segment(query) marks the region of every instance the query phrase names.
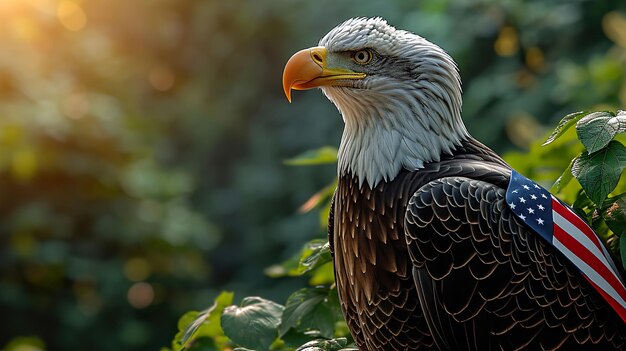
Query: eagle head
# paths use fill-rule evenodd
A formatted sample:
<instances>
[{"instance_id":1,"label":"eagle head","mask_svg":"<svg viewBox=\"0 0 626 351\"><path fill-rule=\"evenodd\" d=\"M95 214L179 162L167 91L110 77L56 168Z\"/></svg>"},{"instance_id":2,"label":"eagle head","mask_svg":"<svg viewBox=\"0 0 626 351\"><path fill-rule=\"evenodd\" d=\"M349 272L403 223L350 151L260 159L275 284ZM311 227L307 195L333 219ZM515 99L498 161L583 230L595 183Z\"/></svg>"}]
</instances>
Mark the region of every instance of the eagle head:
<instances>
[{"instance_id":1,"label":"eagle head","mask_svg":"<svg viewBox=\"0 0 626 351\"><path fill-rule=\"evenodd\" d=\"M291 90L303 90L318 87L336 105L344 120L345 126L339 150L338 175L352 175L372 188L382 181L391 181L403 168L411 171L421 169L426 162L439 161L443 154L449 154L469 135L461 119L461 81L456 64L444 50L416 34L394 28L381 18L355 18L338 25L321 39L318 46L302 50L293 55L286 65L283 76L283 85L286 96L291 102Z\"/></svg>"}]
</instances>

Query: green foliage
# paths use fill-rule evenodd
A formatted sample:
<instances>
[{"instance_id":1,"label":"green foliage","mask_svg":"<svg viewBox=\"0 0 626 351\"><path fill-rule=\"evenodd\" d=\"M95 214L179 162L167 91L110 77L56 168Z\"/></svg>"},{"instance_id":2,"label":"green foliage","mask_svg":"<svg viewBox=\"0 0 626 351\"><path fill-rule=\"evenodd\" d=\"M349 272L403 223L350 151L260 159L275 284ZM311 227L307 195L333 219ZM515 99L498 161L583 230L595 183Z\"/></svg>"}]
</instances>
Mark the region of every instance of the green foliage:
<instances>
[{"instance_id":1,"label":"green foliage","mask_svg":"<svg viewBox=\"0 0 626 351\"><path fill-rule=\"evenodd\" d=\"M603 148L618 134L626 131L626 113L623 111L618 111L617 115L607 112L596 112L587 115L578 122L576 126L577 133L580 140L586 148L588 153L592 154Z\"/></svg>"},{"instance_id":2,"label":"green foliage","mask_svg":"<svg viewBox=\"0 0 626 351\"><path fill-rule=\"evenodd\" d=\"M591 199L595 203L601 206L609 193L615 189L623 170L626 165L626 147L618 141L612 141L606 146L593 153L587 151L575 160L570 171L580 183L587 194Z\"/></svg>"},{"instance_id":3,"label":"green foliage","mask_svg":"<svg viewBox=\"0 0 626 351\"><path fill-rule=\"evenodd\" d=\"M2 350L9 351L41 351L45 350L45 346L43 341L38 338L34 337L17 337L10 341Z\"/></svg>"},{"instance_id":4,"label":"green foliage","mask_svg":"<svg viewBox=\"0 0 626 351\"><path fill-rule=\"evenodd\" d=\"M354 351L359 349L352 347L348 347L348 340L345 338L336 338L338 339L324 340L314 340L307 343L298 348L297 351Z\"/></svg>"},{"instance_id":5,"label":"green foliage","mask_svg":"<svg viewBox=\"0 0 626 351\"><path fill-rule=\"evenodd\" d=\"M315 150L306 151L300 155L299 155L294 158L286 160L285 164L293 166L305 166L325 164L335 164L337 160L337 149L333 147L326 146Z\"/></svg>"},{"instance_id":6,"label":"green foliage","mask_svg":"<svg viewBox=\"0 0 626 351\"><path fill-rule=\"evenodd\" d=\"M543 146L547 145L551 143L563 135L569 128L573 126L582 118L588 114L582 110L581 112L577 112L571 113L567 115L561 119L557 126L547 139L542 145Z\"/></svg>"},{"instance_id":7,"label":"green foliage","mask_svg":"<svg viewBox=\"0 0 626 351\"><path fill-rule=\"evenodd\" d=\"M332 271L324 282L329 285L325 287L318 286L297 290L288 297L284 307L278 303L258 297L246 297L239 306L233 305L223 308L224 303L232 300L232 294L222 293L211 308L200 314L196 312L188 312L179 319L179 331L173 342L173 350L187 349L211 351L225 347L224 337L228 337L238 347L234 350L276 350L280 351L299 350L336 350L343 349L349 344L350 336L341 313L336 289L331 285L333 278ZM267 270L277 277L285 275L293 276L310 275L314 277L321 271L325 271L330 264L330 257L327 242L316 239L305 245L297 260L292 259ZM294 268L294 261L300 262L300 268ZM221 324L213 324L221 315ZM213 338L213 342L208 342L205 337ZM280 269L282 274L276 273Z\"/></svg>"},{"instance_id":8,"label":"green foliage","mask_svg":"<svg viewBox=\"0 0 626 351\"><path fill-rule=\"evenodd\" d=\"M297 291L290 295L286 303L282 318L280 329L280 334L284 335L292 328L299 332L305 332L309 330L318 330L321 337L330 339L334 336L334 332L336 321L341 319L341 312L339 308L337 294L336 290L332 290L327 288L315 287L317 288L305 288Z\"/></svg>"},{"instance_id":9,"label":"green foliage","mask_svg":"<svg viewBox=\"0 0 626 351\"><path fill-rule=\"evenodd\" d=\"M267 350L274 342L278 335L277 331L281 323L281 317L285 308L277 303L257 297L245 297L240 306L230 306L225 309L222 316L222 324L225 334L229 336L235 343L252 349Z\"/></svg>"},{"instance_id":10,"label":"green foliage","mask_svg":"<svg viewBox=\"0 0 626 351\"><path fill-rule=\"evenodd\" d=\"M222 292L215 300L214 304L206 310L201 312L191 311L184 314L180 319L178 323L179 332L175 337L172 344L174 350L191 349L199 340L216 349L222 349L226 344L227 339L224 337L224 333L221 326L221 319L225 308L232 304L234 296L233 292ZM200 340L203 338L208 338L212 340Z\"/></svg>"},{"instance_id":11,"label":"green foliage","mask_svg":"<svg viewBox=\"0 0 626 351\"><path fill-rule=\"evenodd\" d=\"M299 276L316 269L330 262L331 262L330 248L327 239L315 239L306 243L301 251L297 254L293 256L288 260L280 264L270 266L264 272L271 277L276 278L286 276Z\"/></svg>"}]
</instances>

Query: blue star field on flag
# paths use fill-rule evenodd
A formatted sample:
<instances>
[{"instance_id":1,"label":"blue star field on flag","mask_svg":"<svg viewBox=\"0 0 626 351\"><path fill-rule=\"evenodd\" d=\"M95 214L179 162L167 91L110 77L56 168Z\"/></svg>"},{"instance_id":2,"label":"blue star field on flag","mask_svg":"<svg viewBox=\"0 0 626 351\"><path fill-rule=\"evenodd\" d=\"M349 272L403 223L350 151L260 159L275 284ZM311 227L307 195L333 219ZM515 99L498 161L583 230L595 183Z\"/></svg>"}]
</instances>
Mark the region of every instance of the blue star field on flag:
<instances>
[{"instance_id":1,"label":"blue star field on flag","mask_svg":"<svg viewBox=\"0 0 626 351\"><path fill-rule=\"evenodd\" d=\"M511 209L520 219L546 240L552 242L552 196L548 191L532 181L513 171L506 198L508 204Z\"/></svg>"}]
</instances>

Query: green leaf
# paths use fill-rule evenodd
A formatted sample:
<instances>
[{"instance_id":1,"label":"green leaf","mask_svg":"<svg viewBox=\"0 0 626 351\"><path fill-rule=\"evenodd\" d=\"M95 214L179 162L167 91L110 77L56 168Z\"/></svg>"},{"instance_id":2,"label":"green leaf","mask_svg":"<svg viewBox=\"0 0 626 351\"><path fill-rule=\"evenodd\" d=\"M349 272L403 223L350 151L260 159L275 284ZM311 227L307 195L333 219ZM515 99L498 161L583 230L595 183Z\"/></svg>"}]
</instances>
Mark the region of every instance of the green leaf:
<instances>
[{"instance_id":1,"label":"green leaf","mask_svg":"<svg viewBox=\"0 0 626 351\"><path fill-rule=\"evenodd\" d=\"M3 351L43 351L46 349L45 344L42 340L37 337L29 336L25 337L16 337L12 339L4 346Z\"/></svg>"},{"instance_id":2,"label":"green leaf","mask_svg":"<svg viewBox=\"0 0 626 351\"><path fill-rule=\"evenodd\" d=\"M543 146L550 144L558 138L563 134L580 119L588 113L584 111L580 111L573 113L569 114L562 118L561 120L550 136L548 138L542 145Z\"/></svg>"},{"instance_id":3,"label":"green leaf","mask_svg":"<svg viewBox=\"0 0 626 351\"><path fill-rule=\"evenodd\" d=\"M568 166L559 177L555 182L552 187L551 190L558 193L559 192L565 187L566 187L573 178L572 169L573 164L576 159L575 157L574 159L572 159Z\"/></svg>"},{"instance_id":4,"label":"green leaf","mask_svg":"<svg viewBox=\"0 0 626 351\"><path fill-rule=\"evenodd\" d=\"M617 134L626 131L626 115L620 115L614 116L608 112L594 112L579 120L575 127L579 138L590 154L595 152L606 146Z\"/></svg>"},{"instance_id":5,"label":"green leaf","mask_svg":"<svg viewBox=\"0 0 626 351\"><path fill-rule=\"evenodd\" d=\"M337 149L333 147L328 146L313 150L309 150L299 155L294 158L290 159L284 161L285 164L293 166L305 166L312 165L329 164L333 164L337 162Z\"/></svg>"},{"instance_id":6,"label":"green leaf","mask_svg":"<svg viewBox=\"0 0 626 351\"><path fill-rule=\"evenodd\" d=\"M223 349L222 347L218 348L213 340L205 337L201 337L203 338L198 338L194 340L192 344L191 344L186 348L190 351L219 351Z\"/></svg>"},{"instance_id":7,"label":"green leaf","mask_svg":"<svg viewBox=\"0 0 626 351\"><path fill-rule=\"evenodd\" d=\"M307 249L307 254L301 256L299 270L301 273L305 273L317 268L326 263L332 261L332 258L330 254L330 244L324 239L321 241L312 241L308 243L307 247L310 251L310 254Z\"/></svg>"},{"instance_id":8,"label":"green leaf","mask_svg":"<svg viewBox=\"0 0 626 351\"><path fill-rule=\"evenodd\" d=\"M298 347L314 339L320 338L319 334L315 335L311 335L314 333L308 332L300 332L293 328L291 328L288 332L282 335L281 338L287 346L294 348Z\"/></svg>"},{"instance_id":9,"label":"green leaf","mask_svg":"<svg viewBox=\"0 0 626 351\"><path fill-rule=\"evenodd\" d=\"M311 277L309 281L310 285L316 286L319 285L328 285L334 283L335 279L334 274L334 267L332 262L328 262L314 269L312 273Z\"/></svg>"},{"instance_id":10,"label":"green leaf","mask_svg":"<svg viewBox=\"0 0 626 351\"><path fill-rule=\"evenodd\" d=\"M221 321L223 330L228 337L236 343L244 347L256 350L268 350L274 341L278 336L278 330L284 308L283 306L274 302L258 297L247 297L242 300L241 306L230 306L225 309L222 315Z\"/></svg>"},{"instance_id":11,"label":"green leaf","mask_svg":"<svg viewBox=\"0 0 626 351\"><path fill-rule=\"evenodd\" d=\"M334 302L330 297L331 290L327 288L318 288L307 288L299 290L292 294L288 299L285 306L282 317L282 323L280 329L280 334L283 335L292 328L302 332L310 330L319 330L321 337L330 338L334 335L334 327L336 318Z\"/></svg>"},{"instance_id":12,"label":"green leaf","mask_svg":"<svg viewBox=\"0 0 626 351\"><path fill-rule=\"evenodd\" d=\"M177 349L187 348L192 340L205 337L216 338L224 334L223 333L220 322L220 317L225 307L232 304L234 293L224 291L214 300L214 304L206 310L201 312L193 311L188 312L181 317L178 323L179 333L175 336L174 343Z\"/></svg>"},{"instance_id":13,"label":"green leaf","mask_svg":"<svg viewBox=\"0 0 626 351\"><path fill-rule=\"evenodd\" d=\"M269 266L264 272L270 277L299 276L314 270L332 260L330 253L330 247L326 239L314 239L305 244L302 250L297 254L281 264Z\"/></svg>"},{"instance_id":14,"label":"green leaf","mask_svg":"<svg viewBox=\"0 0 626 351\"><path fill-rule=\"evenodd\" d=\"M595 205L587 195L583 189L580 189L577 193L574 201L572 205L573 210L580 216L585 219L588 223L592 223L591 216L591 212L595 209Z\"/></svg>"},{"instance_id":15,"label":"green leaf","mask_svg":"<svg viewBox=\"0 0 626 351\"><path fill-rule=\"evenodd\" d=\"M358 351L358 348L346 348L348 342L346 338L335 338L337 339L325 340L314 340L303 345L296 351Z\"/></svg>"},{"instance_id":16,"label":"green leaf","mask_svg":"<svg viewBox=\"0 0 626 351\"><path fill-rule=\"evenodd\" d=\"M626 147L622 144L616 141L611 141L605 148L592 154L585 153L574 161L572 168L572 174L579 182L589 197L596 205L601 206L608 195L616 186L623 170L626 165Z\"/></svg>"}]
</instances>

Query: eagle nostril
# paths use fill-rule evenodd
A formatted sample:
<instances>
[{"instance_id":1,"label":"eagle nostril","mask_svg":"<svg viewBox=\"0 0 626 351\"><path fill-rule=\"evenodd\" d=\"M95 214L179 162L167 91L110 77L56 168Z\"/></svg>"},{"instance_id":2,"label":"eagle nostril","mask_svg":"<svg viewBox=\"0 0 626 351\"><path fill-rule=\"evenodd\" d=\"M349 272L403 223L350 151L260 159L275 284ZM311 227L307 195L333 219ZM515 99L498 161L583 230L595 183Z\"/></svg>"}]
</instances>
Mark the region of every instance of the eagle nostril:
<instances>
[{"instance_id":1,"label":"eagle nostril","mask_svg":"<svg viewBox=\"0 0 626 351\"><path fill-rule=\"evenodd\" d=\"M319 63L323 63L323 59L321 55L318 53L313 53L312 58L313 56L314 61L318 62Z\"/></svg>"}]
</instances>

